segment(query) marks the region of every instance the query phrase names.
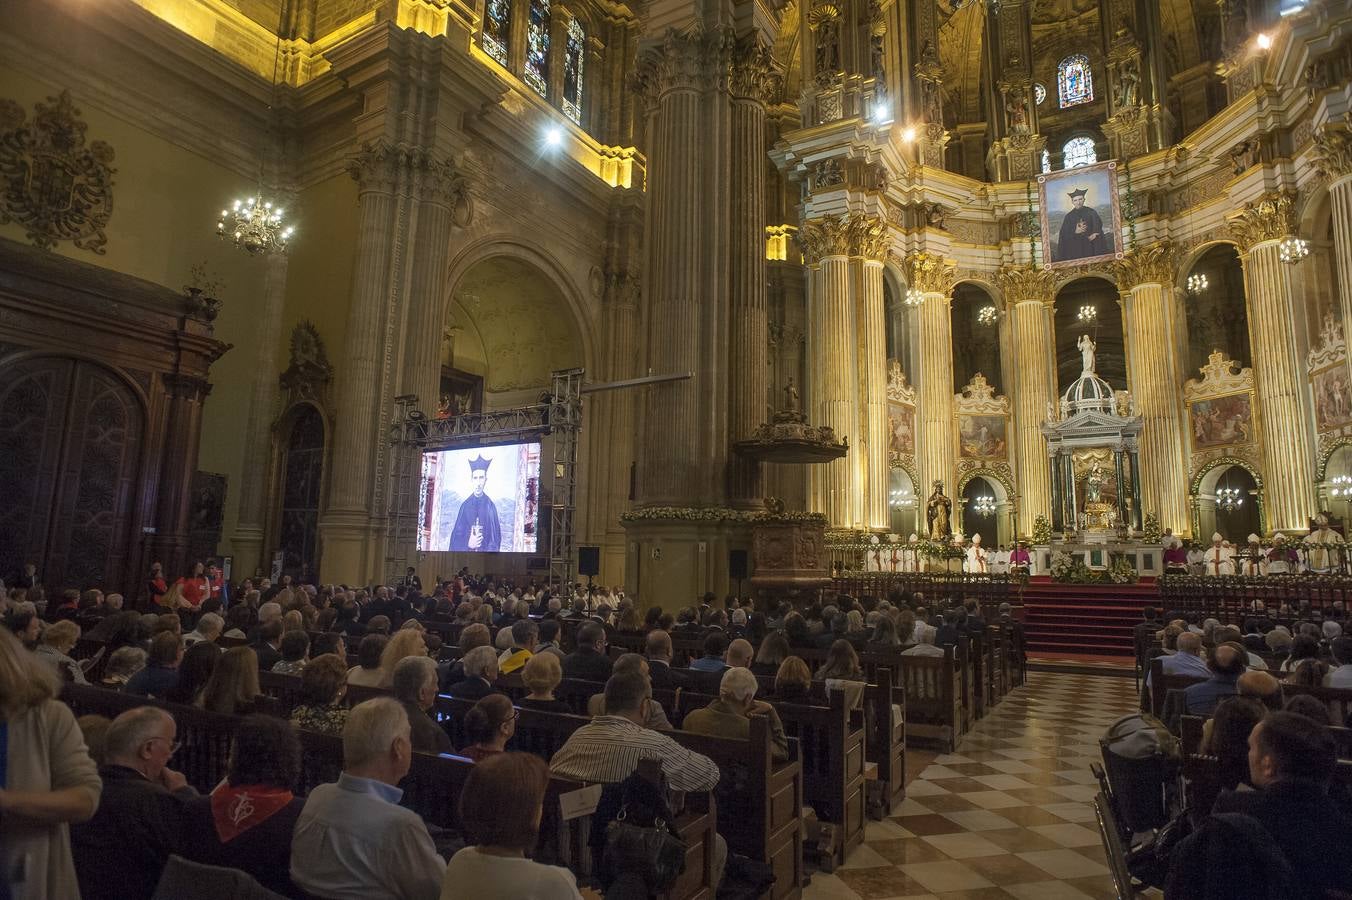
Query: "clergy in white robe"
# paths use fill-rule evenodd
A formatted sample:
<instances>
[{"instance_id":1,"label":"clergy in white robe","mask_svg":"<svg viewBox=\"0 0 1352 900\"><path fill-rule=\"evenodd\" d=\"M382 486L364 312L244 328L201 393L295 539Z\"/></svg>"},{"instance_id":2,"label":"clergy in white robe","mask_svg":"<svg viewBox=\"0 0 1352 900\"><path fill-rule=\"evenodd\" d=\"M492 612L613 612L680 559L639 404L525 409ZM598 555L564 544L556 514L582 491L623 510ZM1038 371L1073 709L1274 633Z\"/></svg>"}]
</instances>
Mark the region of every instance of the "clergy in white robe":
<instances>
[{"instance_id":1,"label":"clergy in white robe","mask_svg":"<svg viewBox=\"0 0 1352 900\"><path fill-rule=\"evenodd\" d=\"M1194 545L1188 550L1187 557L1187 561L1189 573L1193 575L1201 575L1206 574L1206 552L1200 547Z\"/></svg>"},{"instance_id":2,"label":"clergy in white robe","mask_svg":"<svg viewBox=\"0 0 1352 900\"><path fill-rule=\"evenodd\" d=\"M1267 571L1269 575L1294 574L1299 570L1299 557L1294 548L1288 545L1285 535L1278 533L1273 537L1273 545L1267 555Z\"/></svg>"},{"instance_id":3,"label":"clergy in white robe","mask_svg":"<svg viewBox=\"0 0 1352 900\"><path fill-rule=\"evenodd\" d=\"M1317 527L1306 539L1306 564L1310 571L1317 573L1328 573L1340 571L1342 567L1345 553L1343 536L1330 528L1328 517L1322 514L1317 517Z\"/></svg>"},{"instance_id":4,"label":"clergy in white robe","mask_svg":"<svg viewBox=\"0 0 1352 900\"><path fill-rule=\"evenodd\" d=\"M1237 554L1237 560L1240 574L1250 577L1258 577L1268 574L1266 554L1260 544L1260 537L1256 534L1249 534L1247 545L1241 553Z\"/></svg>"},{"instance_id":5,"label":"clergy in white robe","mask_svg":"<svg viewBox=\"0 0 1352 900\"><path fill-rule=\"evenodd\" d=\"M914 573L920 571L920 558L918 536L915 532L909 536L907 544L901 551L902 571Z\"/></svg>"},{"instance_id":6,"label":"clergy in white robe","mask_svg":"<svg viewBox=\"0 0 1352 900\"><path fill-rule=\"evenodd\" d=\"M1002 544L995 552L991 554L991 570L993 574L1008 574L1010 570L1010 553Z\"/></svg>"},{"instance_id":7,"label":"clergy in white robe","mask_svg":"<svg viewBox=\"0 0 1352 900\"><path fill-rule=\"evenodd\" d=\"M1210 576L1235 575L1234 551L1218 532L1213 534L1212 545L1205 553L1205 574Z\"/></svg>"},{"instance_id":8,"label":"clergy in white robe","mask_svg":"<svg viewBox=\"0 0 1352 900\"><path fill-rule=\"evenodd\" d=\"M966 551L965 571L970 574L990 574L990 563L989 554L981 545L981 535L977 533L973 535L971 545Z\"/></svg>"}]
</instances>

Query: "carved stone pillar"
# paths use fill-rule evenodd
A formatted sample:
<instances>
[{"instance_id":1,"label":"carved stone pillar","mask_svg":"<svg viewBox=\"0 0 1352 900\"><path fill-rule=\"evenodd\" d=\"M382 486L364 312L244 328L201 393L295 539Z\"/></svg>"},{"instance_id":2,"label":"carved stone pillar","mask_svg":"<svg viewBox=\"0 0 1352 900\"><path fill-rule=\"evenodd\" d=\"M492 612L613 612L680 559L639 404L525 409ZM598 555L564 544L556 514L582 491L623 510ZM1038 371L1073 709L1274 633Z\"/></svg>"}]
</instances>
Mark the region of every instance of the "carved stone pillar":
<instances>
[{"instance_id":1,"label":"carved stone pillar","mask_svg":"<svg viewBox=\"0 0 1352 900\"><path fill-rule=\"evenodd\" d=\"M1228 217L1230 230L1240 247L1262 427L1261 436L1264 456L1268 463L1265 482L1270 527L1275 531L1304 533L1315 510L1313 434L1303 360L1298 356L1291 329L1296 313L1288 266L1280 260L1279 242L1294 232L1294 194L1269 194Z\"/></svg>"},{"instance_id":2,"label":"carved stone pillar","mask_svg":"<svg viewBox=\"0 0 1352 900\"><path fill-rule=\"evenodd\" d=\"M859 381L863 397L862 437L867 488L863 498L862 524L865 528L883 531L889 528L888 502L890 475L889 455L889 428L886 386L886 324L883 281L883 269L888 250L888 231L880 219L856 216L852 221L852 251L857 255L854 263L859 269L859 358L861 366Z\"/></svg>"},{"instance_id":3,"label":"carved stone pillar","mask_svg":"<svg viewBox=\"0 0 1352 900\"><path fill-rule=\"evenodd\" d=\"M772 101L780 85L769 46L754 39L739 45L733 52L730 83L732 128L730 148L731 258L731 339L729 349L729 435L732 442L748 439L765 418L768 389L768 312L766 291L765 200L766 104ZM728 495L732 506L748 508L761 507L765 493L760 462L734 454L729 461Z\"/></svg>"},{"instance_id":4,"label":"carved stone pillar","mask_svg":"<svg viewBox=\"0 0 1352 900\"><path fill-rule=\"evenodd\" d=\"M352 161L351 172L359 184L358 236L347 325L336 387L334 439L330 504L321 521L326 578L361 584L378 572L371 550L376 531L372 520L377 444L385 439L380 423L383 335L389 301L391 259L395 252L395 221L398 204L397 191L404 167L402 150L382 142L368 146Z\"/></svg>"},{"instance_id":5,"label":"carved stone pillar","mask_svg":"<svg viewBox=\"0 0 1352 900\"><path fill-rule=\"evenodd\" d=\"M918 465L920 482L916 487L917 497L928 497L935 480L943 481L946 493L951 497L954 486L953 474L955 461L953 409L954 388L953 377L951 310L952 291L956 280L956 268L953 262L931 253L919 252L905 258L904 265L909 290L919 292L920 365L917 374L919 385Z\"/></svg>"},{"instance_id":6,"label":"carved stone pillar","mask_svg":"<svg viewBox=\"0 0 1352 900\"><path fill-rule=\"evenodd\" d=\"M1352 334L1352 131L1345 120L1336 124L1325 125L1315 135L1316 164L1328 184L1333 226L1333 268L1336 272L1340 295L1339 299L1344 335Z\"/></svg>"},{"instance_id":7,"label":"carved stone pillar","mask_svg":"<svg viewBox=\"0 0 1352 900\"><path fill-rule=\"evenodd\" d=\"M277 407L279 366L277 357L280 344L288 265L288 258L284 253L266 257L262 310L257 322L253 344L253 366L255 374L245 429L244 453L236 528L231 536L235 571L252 575L262 562L268 488L269 461L272 442L272 424L278 412Z\"/></svg>"},{"instance_id":8,"label":"carved stone pillar","mask_svg":"<svg viewBox=\"0 0 1352 900\"><path fill-rule=\"evenodd\" d=\"M1189 531L1188 502L1188 473L1179 462L1186 459L1180 391L1182 367L1176 353L1179 323L1173 289L1175 278L1175 256L1173 246L1163 241L1132 249L1118 264L1119 286L1122 293L1132 392L1144 423L1140 438L1143 513L1155 513L1162 528L1171 528L1179 534Z\"/></svg>"},{"instance_id":9,"label":"carved stone pillar","mask_svg":"<svg viewBox=\"0 0 1352 900\"><path fill-rule=\"evenodd\" d=\"M1000 282L1009 311L1010 344L1013 349L1013 413L1016 484L1018 495L1018 534L1026 536L1032 533L1036 515L1050 516L1052 509L1051 485L1047 461L1047 447L1039 426L1056 401L1055 378L1055 348L1052 324L1057 277L1051 269L1010 266L1001 271Z\"/></svg>"},{"instance_id":10,"label":"carved stone pillar","mask_svg":"<svg viewBox=\"0 0 1352 900\"><path fill-rule=\"evenodd\" d=\"M191 375L175 374L162 376L168 399L165 411L165 440L160 469L155 525L156 532L152 545L154 557L163 563L165 572L188 572L186 557L189 537L189 508L191 500L191 488L198 461L203 404L212 387L204 378Z\"/></svg>"}]
</instances>

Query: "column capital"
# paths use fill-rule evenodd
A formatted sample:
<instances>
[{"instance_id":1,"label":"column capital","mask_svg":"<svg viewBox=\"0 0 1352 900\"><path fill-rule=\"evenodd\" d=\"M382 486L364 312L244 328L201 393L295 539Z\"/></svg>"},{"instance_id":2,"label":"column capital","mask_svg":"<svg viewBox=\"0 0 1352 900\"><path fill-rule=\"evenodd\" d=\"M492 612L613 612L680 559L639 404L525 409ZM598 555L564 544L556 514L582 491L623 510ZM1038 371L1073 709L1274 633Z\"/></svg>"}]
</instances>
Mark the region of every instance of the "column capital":
<instances>
[{"instance_id":1,"label":"column capital","mask_svg":"<svg viewBox=\"0 0 1352 900\"><path fill-rule=\"evenodd\" d=\"M782 77L775 62L771 47L753 33L738 41L729 54L728 83L730 93L736 98L750 100L764 105L773 102L778 95L782 85Z\"/></svg>"},{"instance_id":2,"label":"column capital","mask_svg":"<svg viewBox=\"0 0 1352 900\"><path fill-rule=\"evenodd\" d=\"M640 50L632 76L632 85L650 110L654 109L662 97L672 91L698 92L709 88L720 68L725 68L737 41L731 29L721 27L707 31L700 27L685 32L670 28L656 41Z\"/></svg>"},{"instance_id":3,"label":"column capital","mask_svg":"<svg viewBox=\"0 0 1352 900\"><path fill-rule=\"evenodd\" d=\"M406 158L406 148L400 144L380 139L363 143L359 152L348 160L347 171L358 183L360 190L392 194L398 189Z\"/></svg>"},{"instance_id":4,"label":"column capital","mask_svg":"<svg viewBox=\"0 0 1352 900\"><path fill-rule=\"evenodd\" d=\"M850 215L848 222L850 255L882 263L887 259L889 239L888 227L884 219L878 216L857 213Z\"/></svg>"},{"instance_id":5,"label":"column capital","mask_svg":"<svg viewBox=\"0 0 1352 900\"><path fill-rule=\"evenodd\" d=\"M1135 247L1116 262L1115 267L1119 282L1120 289L1126 291L1143 284L1153 284L1172 285L1176 276L1176 250L1170 241L1156 241L1149 244Z\"/></svg>"},{"instance_id":6,"label":"column capital","mask_svg":"<svg viewBox=\"0 0 1352 900\"><path fill-rule=\"evenodd\" d=\"M1314 158L1315 167L1330 184L1352 175L1352 129L1346 121L1326 124L1316 131L1314 137Z\"/></svg>"},{"instance_id":7,"label":"column capital","mask_svg":"<svg viewBox=\"0 0 1352 900\"><path fill-rule=\"evenodd\" d=\"M1227 216L1227 222L1231 235L1239 245L1245 254L1259 244L1280 239L1294 233L1296 224L1295 217L1296 196L1294 192L1275 192L1266 194L1257 201L1245 204L1244 208Z\"/></svg>"},{"instance_id":8,"label":"column capital","mask_svg":"<svg viewBox=\"0 0 1352 900\"><path fill-rule=\"evenodd\" d=\"M804 261L809 265L816 265L826 257L837 256L848 256L850 244L849 221L846 217L826 217L805 220L795 236L803 249Z\"/></svg>"},{"instance_id":9,"label":"column capital","mask_svg":"<svg viewBox=\"0 0 1352 900\"><path fill-rule=\"evenodd\" d=\"M1021 265L1010 265L1001 268L997 276L998 283L1008 304L1015 305L1027 302L1039 302L1049 305L1054 302L1058 277L1055 271L1044 267L1035 268Z\"/></svg>"},{"instance_id":10,"label":"column capital","mask_svg":"<svg viewBox=\"0 0 1352 900\"><path fill-rule=\"evenodd\" d=\"M922 251L909 254L900 260L904 270L909 288L917 290L924 294L942 294L946 297L950 295L957 281L957 271L955 262L936 254Z\"/></svg>"}]
</instances>

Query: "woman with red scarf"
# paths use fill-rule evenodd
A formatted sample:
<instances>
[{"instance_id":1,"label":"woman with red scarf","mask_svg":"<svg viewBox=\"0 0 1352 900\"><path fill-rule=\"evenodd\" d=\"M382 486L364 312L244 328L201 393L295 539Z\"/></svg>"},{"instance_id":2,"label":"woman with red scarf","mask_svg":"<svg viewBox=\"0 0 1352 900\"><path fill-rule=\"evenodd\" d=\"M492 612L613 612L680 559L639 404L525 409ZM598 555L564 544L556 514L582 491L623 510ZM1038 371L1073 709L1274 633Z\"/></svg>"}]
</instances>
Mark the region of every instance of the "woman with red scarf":
<instances>
[{"instance_id":1,"label":"woman with red scarf","mask_svg":"<svg viewBox=\"0 0 1352 900\"><path fill-rule=\"evenodd\" d=\"M300 775L301 749L294 730L287 720L267 715L254 715L243 718L236 732L226 778L207 796L191 802L186 817L186 838L183 844L195 862L238 869L249 873L265 887L284 896L297 896L289 875L292 834L305 801L291 793Z\"/></svg>"}]
</instances>

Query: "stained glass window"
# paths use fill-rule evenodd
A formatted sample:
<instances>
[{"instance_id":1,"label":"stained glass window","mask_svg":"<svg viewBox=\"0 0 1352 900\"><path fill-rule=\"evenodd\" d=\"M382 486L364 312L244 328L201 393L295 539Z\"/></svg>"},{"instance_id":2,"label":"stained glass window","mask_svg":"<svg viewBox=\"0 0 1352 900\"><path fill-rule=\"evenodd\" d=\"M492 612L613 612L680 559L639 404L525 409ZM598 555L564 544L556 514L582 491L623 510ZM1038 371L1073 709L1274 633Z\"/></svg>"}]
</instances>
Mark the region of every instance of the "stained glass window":
<instances>
[{"instance_id":1,"label":"stained glass window","mask_svg":"<svg viewBox=\"0 0 1352 900\"><path fill-rule=\"evenodd\" d=\"M1074 54L1062 60L1058 67L1058 80L1059 102L1062 108L1091 102L1094 96L1091 71L1088 57L1082 54Z\"/></svg>"},{"instance_id":2,"label":"stained glass window","mask_svg":"<svg viewBox=\"0 0 1352 900\"><path fill-rule=\"evenodd\" d=\"M1041 171L1045 174L1051 172L1051 162L1049 150L1043 149L1041 153Z\"/></svg>"},{"instance_id":3,"label":"stained glass window","mask_svg":"<svg viewBox=\"0 0 1352 900\"><path fill-rule=\"evenodd\" d=\"M549 0L530 0L529 7L525 68L523 74L525 81L542 96L546 96L549 74L550 34L550 7Z\"/></svg>"},{"instance_id":4,"label":"stained glass window","mask_svg":"<svg viewBox=\"0 0 1352 900\"><path fill-rule=\"evenodd\" d=\"M1066 142L1062 149L1063 169L1069 169L1094 164L1097 160L1094 142L1092 138L1082 136L1073 138Z\"/></svg>"},{"instance_id":5,"label":"stained glass window","mask_svg":"<svg viewBox=\"0 0 1352 900\"><path fill-rule=\"evenodd\" d=\"M585 28L577 18L573 18L568 26L563 76L562 97L562 107L565 114L576 123L581 123L583 88L583 77L586 37Z\"/></svg>"},{"instance_id":6,"label":"stained glass window","mask_svg":"<svg viewBox=\"0 0 1352 900\"><path fill-rule=\"evenodd\" d=\"M510 39L512 0L487 0L482 39L483 49L493 58L504 66L508 65L508 47Z\"/></svg>"},{"instance_id":7,"label":"stained glass window","mask_svg":"<svg viewBox=\"0 0 1352 900\"><path fill-rule=\"evenodd\" d=\"M1034 96L1036 105L1040 105L1046 100L1046 90L1044 85L1040 83L1034 83Z\"/></svg>"}]
</instances>

